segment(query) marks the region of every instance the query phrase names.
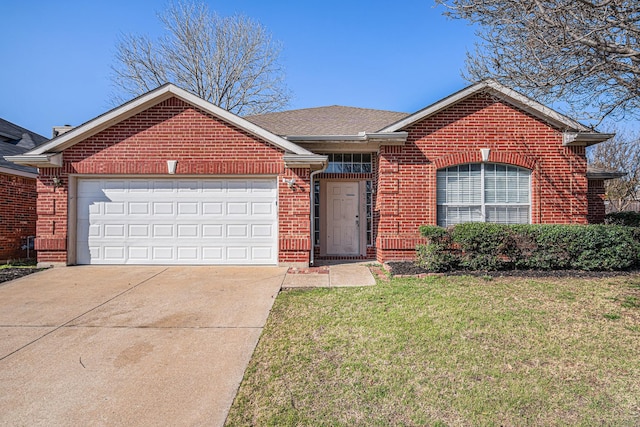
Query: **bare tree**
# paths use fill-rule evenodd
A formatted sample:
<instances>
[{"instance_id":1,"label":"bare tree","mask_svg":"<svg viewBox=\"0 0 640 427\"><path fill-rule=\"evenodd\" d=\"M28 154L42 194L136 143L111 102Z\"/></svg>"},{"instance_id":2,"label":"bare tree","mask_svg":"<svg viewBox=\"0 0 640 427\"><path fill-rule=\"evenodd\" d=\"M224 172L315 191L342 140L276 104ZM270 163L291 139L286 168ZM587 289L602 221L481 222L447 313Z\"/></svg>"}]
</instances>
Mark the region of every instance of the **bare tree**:
<instances>
[{"instance_id":1,"label":"bare tree","mask_svg":"<svg viewBox=\"0 0 640 427\"><path fill-rule=\"evenodd\" d=\"M604 117L640 116L640 1L634 0L434 0L448 8L449 17L465 19L478 26L477 34L481 40L473 53L468 53L466 78L474 81L489 77L522 91L543 102L559 100L565 101L574 116L601 122Z\"/></svg>"},{"instance_id":2,"label":"bare tree","mask_svg":"<svg viewBox=\"0 0 640 427\"><path fill-rule=\"evenodd\" d=\"M618 132L614 138L590 149L589 156L590 164L595 167L626 172L625 177L605 181L606 198L612 211L623 211L640 202L640 131L634 134L627 132Z\"/></svg>"},{"instance_id":3,"label":"bare tree","mask_svg":"<svg viewBox=\"0 0 640 427\"><path fill-rule=\"evenodd\" d=\"M245 16L222 17L209 11L206 4L186 1L174 3L163 13L158 15L165 28L165 34L154 42L147 36L130 34L121 36L117 45L112 79L114 86L127 94L136 96L149 91L167 82L171 82L235 114L250 115L280 110L289 103L290 94L284 82L284 73L279 63L280 47L261 24Z\"/></svg>"}]
</instances>

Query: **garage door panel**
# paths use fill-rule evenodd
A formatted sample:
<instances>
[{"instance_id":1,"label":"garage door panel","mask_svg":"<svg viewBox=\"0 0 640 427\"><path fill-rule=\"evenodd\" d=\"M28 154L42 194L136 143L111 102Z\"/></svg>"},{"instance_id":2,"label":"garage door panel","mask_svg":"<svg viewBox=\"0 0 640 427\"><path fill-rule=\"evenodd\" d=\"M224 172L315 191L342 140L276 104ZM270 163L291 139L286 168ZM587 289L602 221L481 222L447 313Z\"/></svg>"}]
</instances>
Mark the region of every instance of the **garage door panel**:
<instances>
[{"instance_id":1,"label":"garage door panel","mask_svg":"<svg viewBox=\"0 0 640 427\"><path fill-rule=\"evenodd\" d=\"M204 224L202 230L202 234L203 238L219 238L223 237L223 233L224 227L222 224Z\"/></svg>"},{"instance_id":2,"label":"garage door panel","mask_svg":"<svg viewBox=\"0 0 640 427\"><path fill-rule=\"evenodd\" d=\"M202 207L202 211L204 215L217 216L223 215L223 203L221 202L203 202Z\"/></svg>"},{"instance_id":3,"label":"garage door panel","mask_svg":"<svg viewBox=\"0 0 640 427\"><path fill-rule=\"evenodd\" d=\"M275 179L211 179L197 180L167 179L143 180L79 179L78 184L78 195L77 263L86 264L277 264L277 212L276 208L277 186Z\"/></svg>"},{"instance_id":4,"label":"garage door panel","mask_svg":"<svg viewBox=\"0 0 640 427\"><path fill-rule=\"evenodd\" d=\"M104 212L104 215L116 215L120 216L124 214L125 212L125 203L123 202L100 202L103 203Z\"/></svg>"},{"instance_id":5,"label":"garage door panel","mask_svg":"<svg viewBox=\"0 0 640 427\"><path fill-rule=\"evenodd\" d=\"M106 245L101 248L103 252L103 256L105 260L110 260L117 261L121 263L125 262L125 248L119 245L117 246L106 246Z\"/></svg>"},{"instance_id":6,"label":"garage door panel","mask_svg":"<svg viewBox=\"0 0 640 427\"><path fill-rule=\"evenodd\" d=\"M152 205L153 206L152 211L154 215L174 215L174 203L170 202L153 202Z\"/></svg>"},{"instance_id":7,"label":"garage door panel","mask_svg":"<svg viewBox=\"0 0 640 427\"><path fill-rule=\"evenodd\" d=\"M198 209L199 207L197 202L178 202L177 205L177 212L179 216L192 215L199 215L200 210Z\"/></svg>"},{"instance_id":8,"label":"garage door panel","mask_svg":"<svg viewBox=\"0 0 640 427\"><path fill-rule=\"evenodd\" d=\"M251 238L269 238L274 237L274 231L275 231L273 226L269 224L251 224Z\"/></svg>"},{"instance_id":9,"label":"garage door panel","mask_svg":"<svg viewBox=\"0 0 640 427\"><path fill-rule=\"evenodd\" d=\"M128 202L128 211L130 215L148 215L151 211L149 202Z\"/></svg>"},{"instance_id":10,"label":"garage door panel","mask_svg":"<svg viewBox=\"0 0 640 427\"><path fill-rule=\"evenodd\" d=\"M105 224L104 227L104 238L119 237L125 237L125 228L126 228L125 224Z\"/></svg>"},{"instance_id":11,"label":"garage door panel","mask_svg":"<svg viewBox=\"0 0 640 427\"><path fill-rule=\"evenodd\" d=\"M182 239L187 239L197 237L199 237L199 226L196 224L177 224L177 238Z\"/></svg>"},{"instance_id":12,"label":"garage door panel","mask_svg":"<svg viewBox=\"0 0 640 427\"><path fill-rule=\"evenodd\" d=\"M153 233L152 237L159 238L174 238L174 224L153 224Z\"/></svg>"},{"instance_id":13,"label":"garage door panel","mask_svg":"<svg viewBox=\"0 0 640 427\"><path fill-rule=\"evenodd\" d=\"M227 214L230 215L247 215L248 211L248 202L230 202L228 203L227 204Z\"/></svg>"},{"instance_id":14,"label":"garage door panel","mask_svg":"<svg viewBox=\"0 0 640 427\"><path fill-rule=\"evenodd\" d=\"M150 248L143 246L133 246L128 248L129 256L129 260L134 261L150 261Z\"/></svg>"},{"instance_id":15,"label":"garage door panel","mask_svg":"<svg viewBox=\"0 0 640 427\"><path fill-rule=\"evenodd\" d=\"M203 259L210 262L215 263L222 263L224 260L223 254L225 249L221 246L205 246L202 248L203 254Z\"/></svg>"},{"instance_id":16,"label":"garage door panel","mask_svg":"<svg viewBox=\"0 0 640 427\"><path fill-rule=\"evenodd\" d=\"M266 246L260 247L261 246L251 247L252 255L252 259L257 260L267 260L272 259L273 255L273 248L271 247Z\"/></svg>"},{"instance_id":17,"label":"garage door panel","mask_svg":"<svg viewBox=\"0 0 640 427\"><path fill-rule=\"evenodd\" d=\"M254 216L264 215L269 216L273 215L274 206L272 203L264 202L252 202L251 205L251 215Z\"/></svg>"},{"instance_id":18,"label":"garage door panel","mask_svg":"<svg viewBox=\"0 0 640 427\"><path fill-rule=\"evenodd\" d=\"M174 248L169 246L153 246L152 249L152 259L159 262L168 261L172 261L174 258Z\"/></svg>"},{"instance_id":19,"label":"garage door panel","mask_svg":"<svg viewBox=\"0 0 640 427\"><path fill-rule=\"evenodd\" d=\"M147 224L130 224L128 229L128 233L129 237L138 238L146 238L150 237L149 225Z\"/></svg>"}]
</instances>

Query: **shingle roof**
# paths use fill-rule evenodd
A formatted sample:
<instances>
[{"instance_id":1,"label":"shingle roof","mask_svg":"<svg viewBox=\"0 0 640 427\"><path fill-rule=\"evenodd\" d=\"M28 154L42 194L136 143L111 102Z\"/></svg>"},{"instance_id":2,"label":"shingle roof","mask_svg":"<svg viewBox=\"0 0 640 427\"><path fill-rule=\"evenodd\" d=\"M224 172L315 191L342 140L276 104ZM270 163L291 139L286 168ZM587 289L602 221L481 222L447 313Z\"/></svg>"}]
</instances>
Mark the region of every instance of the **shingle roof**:
<instances>
[{"instance_id":1,"label":"shingle roof","mask_svg":"<svg viewBox=\"0 0 640 427\"><path fill-rule=\"evenodd\" d=\"M407 116L407 113L370 109L341 106L330 106L286 111L245 117L245 119L271 132L281 136L332 135L355 135L361 132L375 132Z\"/></svg>"},{"instance_id":2,"label":"shingle roof","mask_svg":"<svg viewBox=\"0 0 640 427\"><path fill-rule=\"evenodd\" d=\"M20 155L42 143L49 140L45 137L0 118L0 167L15 170L32 173L37 173L37 169L31 167L19 165L5 160L3 156L7 156Z\"/></svg>"}]
</instances>

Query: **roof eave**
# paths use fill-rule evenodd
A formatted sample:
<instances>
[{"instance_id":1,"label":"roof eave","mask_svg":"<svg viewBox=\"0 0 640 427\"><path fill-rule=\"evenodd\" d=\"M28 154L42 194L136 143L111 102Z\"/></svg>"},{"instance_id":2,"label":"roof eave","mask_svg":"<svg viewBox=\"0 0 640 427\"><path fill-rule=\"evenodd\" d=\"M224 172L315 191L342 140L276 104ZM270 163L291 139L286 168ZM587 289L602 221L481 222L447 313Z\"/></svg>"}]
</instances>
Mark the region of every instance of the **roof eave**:
<instances>
[{"instance_id":1,"label":"roof eave","mask_svg":"<svg viewBox=\"0 0 640 427\"><path fill-rule=\"evenodd\" d=\"M282 157L284 158L285 166L288 168L299 168L317 170L324 168L328 162L328 157L324 155L310 154L311 155L290 154L286 154Z\"/></svg>"},{"instance_id":2,"label":"roof eave","mask_svg":"<svg viewBox=\"0 0 640 427\"><path fill-rule=\"evenodd\" d=\"M14 168L0 166L0 173L25 177L30 178L37 178L38 174L37 172L29 172L17 169L12 169Z\"/></svg>"},{"instance_id":3,"label":"roof eave","mask_svg":"<svg viewBox=\"0 0 640 427\"><path fill-rule=\"evenodd\" d=\"M408 134L407 132L361 132L357 134L343 135L288 135L284 137L289 141L304 142L329 142L333 143L352 142L379 142L385 145L392 145L405 144Z\"/></svg>"},{"instance_id":4,"label":"roof eave","mask_svg":"<svg viewBox=\"0 0 640 427\"><path fill-rule=\"evenodd\" d=\"M62 167L62 153L56 153L34 154L24 153L26 154L11 156L4 156L4 160L20 165L41 168L45 167L48 168L55 168Z\"/></svg>"},{"instance_id":5,"label":"roof eave","mask_svg":"<svg viewBox=\"0 0 640 427\"><path fill-rule=\"evenodd\" d=\"M597 144L608 140L614 137L616 133L608 133L586 132L564 132L563 135L563 146L589 146Z\"/></svg>"},{"instance_id":6,"label":"roof eave","mask_svg":"<svg viewBox=\"0 0 640 427\"><path fill-rule=\"evenodd\" d=\"M594 172L589 170L586 175L587 179L596 180L608 180L620 178L624 177L628 173L616 171L598 171Z\"/></svg>"}]
</instances>

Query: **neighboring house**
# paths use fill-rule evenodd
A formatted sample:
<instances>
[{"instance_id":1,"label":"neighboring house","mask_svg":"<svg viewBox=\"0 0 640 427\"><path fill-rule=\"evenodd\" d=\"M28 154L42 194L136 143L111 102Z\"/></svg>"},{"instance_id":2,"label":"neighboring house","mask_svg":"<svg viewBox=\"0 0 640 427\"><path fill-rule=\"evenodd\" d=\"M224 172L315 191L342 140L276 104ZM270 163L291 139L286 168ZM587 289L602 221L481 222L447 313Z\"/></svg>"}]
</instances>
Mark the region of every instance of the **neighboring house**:
<instances>
[{"instance_id":1,"label":"neighboring house","mask_svg":"<svg viewBox=\"0 0 640 427\"><path fill-rule=\"evenodd\" d=\"M598 133L495 82L486 81L471 86L413 114L333 106L268 114L246 118L238 117L168 83L94 119L22 155L9 158L16 163L40 168L38 204L39 217L36 246L40 263L85 264L227 264L308 265L313 258L394 260L413 258L416 244L422 242L418 229L421 224L447 225L465 221L491 221L509 223L585 223L599 220L604 211L601 184L611 176L604 172L589 176L585 153L586 147L609 139L613 135Z\"/></svg>"},{"instance_id":2,"label":"neighboring house","mask_svg":"<svg viewBox=\"0 0 640 427\"><path fill-rule=\"evenodd\" d=\"M0 262L18 259L34 255L32 244L36 231L36 201L37 197L36 186L37 169L30 167L16 164L5 160L2 156L13 156L22 154L48 139L0 118Z\"/></svg>"}]
</instances>

